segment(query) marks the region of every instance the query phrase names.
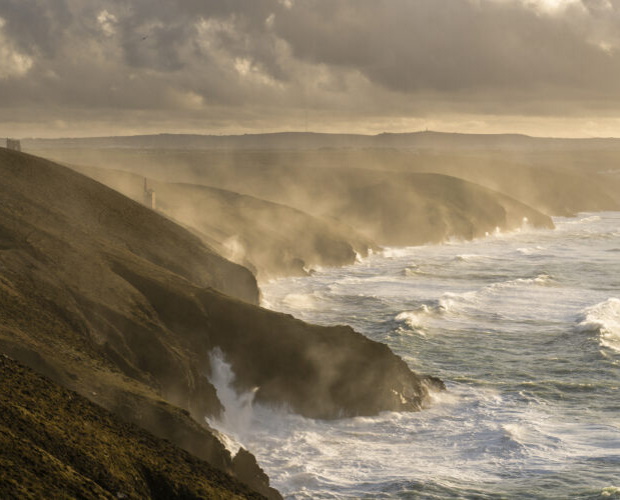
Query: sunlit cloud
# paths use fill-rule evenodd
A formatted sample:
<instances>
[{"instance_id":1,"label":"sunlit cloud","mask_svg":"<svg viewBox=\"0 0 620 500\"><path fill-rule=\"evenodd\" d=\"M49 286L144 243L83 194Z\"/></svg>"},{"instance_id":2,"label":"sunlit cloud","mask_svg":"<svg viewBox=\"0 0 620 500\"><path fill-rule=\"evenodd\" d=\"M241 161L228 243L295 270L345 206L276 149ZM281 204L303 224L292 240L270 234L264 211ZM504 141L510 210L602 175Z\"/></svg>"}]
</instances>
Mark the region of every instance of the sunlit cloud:
<instances>
[{"instance_id":1,"label":"sunlit cloud","mask_svg":"<svg viewBox=\"0 0 620 500\"><path fill-rule=\"evenodd\" d=\"M43 3L32 0L10 0L0 4L0 93L4 98L1 121L20 120L15 110L30 110L41 122L63 120L70 125L68 109L80 110L73 115L79 134L89 119L99 126L110 117L117 124L136 113L129 130L138 128L147 115L152 122L142 124L145 130L165 116L166 131L190 129L256 131L292 128L363 130L422 128L429 121L452 130L454 123L484 131L498 128L500 116L524 133L539 129L534 122L558 125L563 118L620 116L620 12L610 0L309 0L264 0L253 2L105 2L101 0L71 0ZM573 133L583 133L583 127L571 121ZM525 120L508 119L515 116L529 117Z\"/></svg>"},{"instance_id":2,"label":"sunlit cloud","mask_svg":"<svg viewBox=\"0 0 620 500\"><path fill-rule=\"evenodd\" d=\"M0 17L0 80L4 80L16 77L21 77L27 74L32 67L34 63L32 58L16 49L4 32L4 28L6 21Z\"/></svg>"}]
</instances>

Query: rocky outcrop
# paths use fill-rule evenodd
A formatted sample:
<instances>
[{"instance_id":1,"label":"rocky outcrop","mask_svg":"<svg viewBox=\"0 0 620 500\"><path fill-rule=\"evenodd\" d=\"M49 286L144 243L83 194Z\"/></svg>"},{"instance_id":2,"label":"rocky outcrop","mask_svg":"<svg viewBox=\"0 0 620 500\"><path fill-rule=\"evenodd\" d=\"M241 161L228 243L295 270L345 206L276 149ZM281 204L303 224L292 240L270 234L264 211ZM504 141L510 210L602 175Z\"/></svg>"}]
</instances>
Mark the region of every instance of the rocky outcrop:
<instances>
[{"instance_id":1,"label":"rocky outcrop","mask_svg":"<svg viewBox=\"0 0 620 500\"><path fill-rule=\"evenodd\" d=\"M373 415L385 410L402 411L416 411L429 403L429 392L444 389L443 383L434 377L415 375L386 345L370 340L346 326L322 327L308 324L283 314L275 314L270 311L250 308L244 304L235 304L222 298L210 299L200 297L206 308L214 329L213 337L234 367L239 391L257 387L256 400L277 404L285 403L296 412L310 417L327 418L361 415ZM216 327L225 324L226 329Z\"/></svg>"}]
</instances>

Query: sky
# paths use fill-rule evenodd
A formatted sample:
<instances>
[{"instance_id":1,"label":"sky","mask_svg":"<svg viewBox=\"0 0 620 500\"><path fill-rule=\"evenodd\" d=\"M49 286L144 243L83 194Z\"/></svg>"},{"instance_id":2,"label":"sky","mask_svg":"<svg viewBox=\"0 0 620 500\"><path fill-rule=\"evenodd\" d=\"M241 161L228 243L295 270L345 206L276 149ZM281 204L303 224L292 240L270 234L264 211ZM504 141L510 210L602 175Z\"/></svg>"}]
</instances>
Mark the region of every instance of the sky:
<instances>
[{"instance_id":1,"label":"sky","mask_svg":"<svg viewBox=\"0 0 620 500\"><path fill-rule=\"evenodd\" d=\"M620 0L0 0L0 137L71 137L167 133L233 134L296 131L369 134L425 130L471 133L516 133L557 137L620 137Z\"/></svg>"}]
</instances>

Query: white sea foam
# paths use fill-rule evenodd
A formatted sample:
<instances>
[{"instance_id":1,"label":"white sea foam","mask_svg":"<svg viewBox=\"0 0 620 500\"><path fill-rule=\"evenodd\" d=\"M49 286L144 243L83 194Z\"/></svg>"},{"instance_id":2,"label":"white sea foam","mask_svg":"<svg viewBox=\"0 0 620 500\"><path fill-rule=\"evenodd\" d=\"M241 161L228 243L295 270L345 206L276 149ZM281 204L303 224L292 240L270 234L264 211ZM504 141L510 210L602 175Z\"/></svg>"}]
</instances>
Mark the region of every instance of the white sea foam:
<instances>
[{"instance_id":1,"label":"white sea foam","mask_svg":"<svg viewBox=\"0 0 620 500\"><path fill-rule=\"evenodd\" d=\"M620 498L620 488L618 487L611 486L604 488L601 492L601 497L606 498Z\"/></svg>"},{"instance_id":2,"label":"white sea foam","mask_svg":"<svg viewBox=\"0 0 620 500\"><path fill-rule=\"evenodd\" d=\"M537 247L523 247L517 248L517 251L520 255L529 256L540 254L540 252L545 250L545 247L539 246L535 246Z\"/></svg>"},{"instance_id":3,"label":"white sea foam","mask_svg":"<svg viewBox=\"0 0 620 500\"><path fill-rule=\"evenodd\" d=\"M395 259L405 257L411 254L416 249L411 247L385 247L381 249L380 253L384 258L391 259Z\"/></svg>"},{"instance_id":4,"label":"white sea foam","mask_svg":"<svg viewBox=\"0 0 620 500\"><path fill-rule=\"evenodd\" d=\"M431 276L433 272L430 272L426 266L422 266L414 264L412 264L402 270L402 275L406 277L416 277Z\"/></svg>"},{"instance_id":5,"label":"white sea foam","mask_svg":"<svg viewBox=\"0 0 620 500\"><path fill-rule=\"evenodd\" d=\"M289 307L294 309L305 310L310 310L315 308L316 295L312 294L291 293L285 296L282 301L285 305Z\"/></svg>"},{"instance_id":6,"label":"white sea foam","mask_svg":"<svg viewBox=\"0 0 620 500\"><path fill-rule=\"evenodd\" d=\"M406 311L399 314L395 317L395 321L405 323L412 329L417 329L421 327L424 321L421 314L417 312L411 311Z\"/></svg>"},{"instance_id":7,"label":"white sea foam","mask_svg":"<svg viewBox=\"0 0 620 500\"><path fill-rule=\"evenodd\" d=\"M405 268L403 272L403 275L409 277L415 276L421 274L421 272L419 266L415 265L411 265L411 266Z\"/></svg>"},{"instance_id":8,"label":"white sea foam","mask_svg":"<svg viewBox=\"0 0 620 500\"><path fill-rule=\"evenodd\" d=\"M581 218L567 222L567 224L588 224L593 222L597 222L601 220L601 217L598 215L591 215L589 216L585 216Z\"/></svg>"},{"instance_id":9,"label":"white sea foam","mask_svg":"<svg viewBox=\"0 0 620 500\"><path fill-rule=\"evenodd\" d=\"M609 298L609 299L587 308L579 315L578 321L578 330L584 332L589 332L594 331L600 333L600 344L620 352L620 299L616 298Z\"/></svg>"},{"instance_id":10,"label":"white sea foam","mask_svg":"<svg viewBox=\"0 0 620 500\"><path fill-rule=\"evenodd\" d=\"M454 257L453 261L456 262L470 262L483 260L485 257L484 255L474 254L459 254Z\"/></svg>"},{"instance_id":11,"label":"white sea foam","mask_svg":"<svg viewBox=\"0 0 620 500\"><path fill-rule=\"evenodd\" d=\"M506 296L507 292L514 293L513 290L526 294L532 291L531 287L546 287L554 284L554 278L550 275L541 273L532 278L521 278L493 283L478 289L459 293L451 292L446 292L441 295L437 301L437 305L429 309L429 311L412 311L419 320L428 317L430 312L434 315L447 315L453 317L478 311L482 311L488 309L490 300L497 300L501 297L507 298ZM411 321L416 321L413 317Z\"/></svg>"},{"instance_id":12,"label":"white sea foam","mask_svg":"<svg viewBox=\"0 0 620 500\"><path fill-rule=\"evenodd\" d=\"M504 431L507 437L509 437L513 441L517 443L522 444L526 439L527 434L527 430L524 425L516 423L507 423L500 426Z\"/></svg>"},{"instance_id":13,"label":"white sea foam","mask_svg":"<svg viewBox=\"0 0 620 500\"><path fill-rule=\"evenodd\" d=\"M519 287L533 285L540 285L544 286L549 285L553 280L553 276L546 274L540 274L533 278L519 278L502 282L495 283L490 285L485 288L486 291L494 291L499 289Z\"/></svg>"}]
</instances>

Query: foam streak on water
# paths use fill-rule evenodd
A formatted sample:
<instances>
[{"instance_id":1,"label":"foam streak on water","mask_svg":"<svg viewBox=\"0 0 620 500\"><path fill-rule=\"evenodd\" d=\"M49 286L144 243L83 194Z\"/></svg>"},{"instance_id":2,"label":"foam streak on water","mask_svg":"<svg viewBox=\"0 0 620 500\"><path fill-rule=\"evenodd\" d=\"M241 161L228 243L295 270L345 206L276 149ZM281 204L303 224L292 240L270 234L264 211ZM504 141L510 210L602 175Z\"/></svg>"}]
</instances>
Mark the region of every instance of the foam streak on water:
<instances>
[{"instance_id":1,"label":"foam streak on water","mask_svg":"<svg viewBox=\"0 0 620 500\"><path fill-rule=\"evenodd\" d=\"M447 383L448 393L442 394L428 411L408 414L386 413L374 418L360 418L329 422L314 421L266 408L254 407L245 445L256 454L277 488L290 498L620 498L620 213L603 213L556 219L556 231L529 230L509 235L499 234L473 242L386 250L347 268L321 270L311 277L285 279L265 284L262 290L269 307L321 324L347 323L373 339L386 342L416 370L439 376Z\"/></svg>"}]
</instances>

